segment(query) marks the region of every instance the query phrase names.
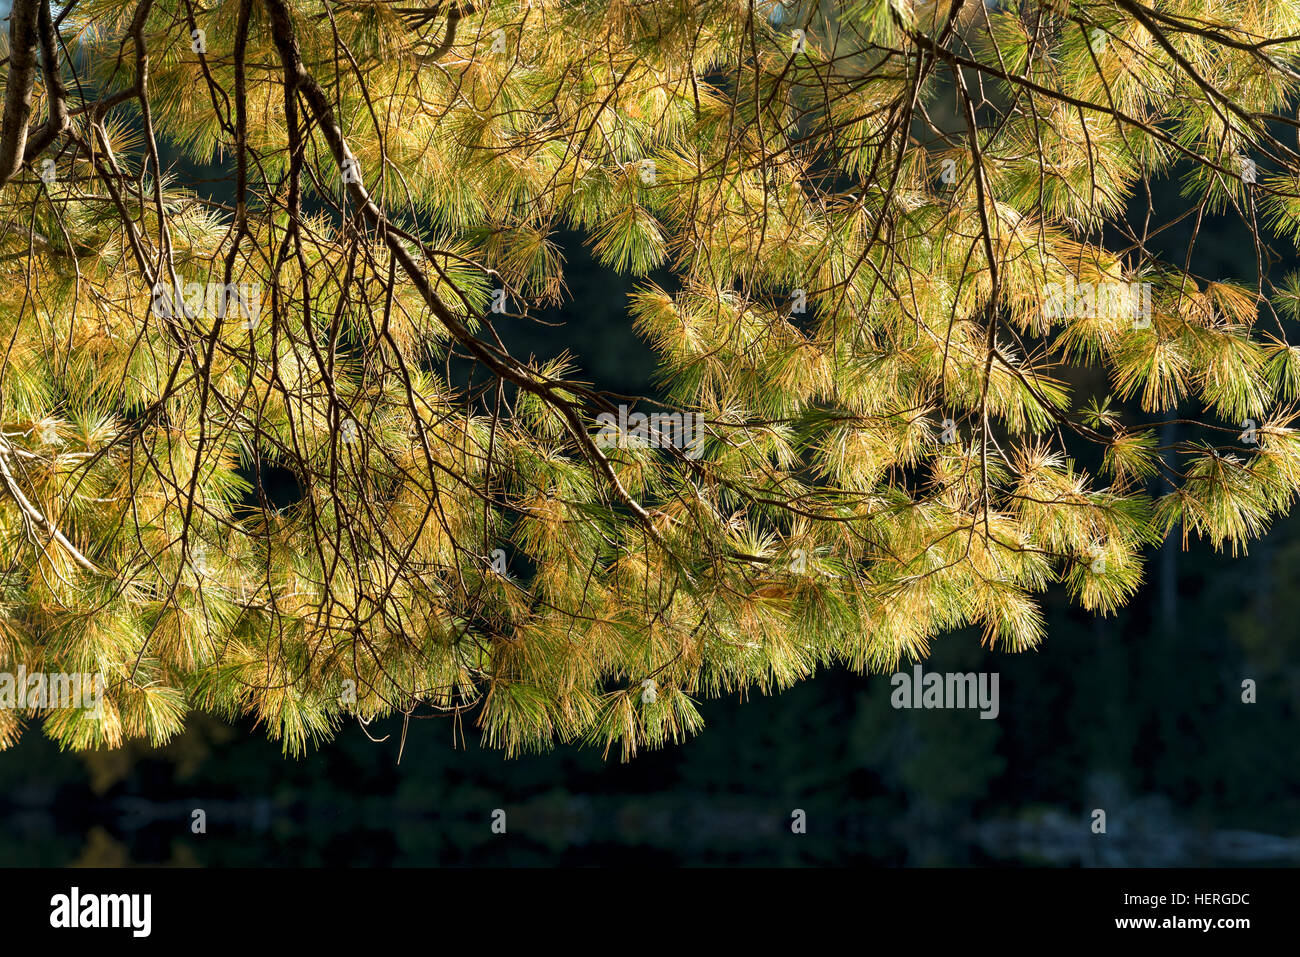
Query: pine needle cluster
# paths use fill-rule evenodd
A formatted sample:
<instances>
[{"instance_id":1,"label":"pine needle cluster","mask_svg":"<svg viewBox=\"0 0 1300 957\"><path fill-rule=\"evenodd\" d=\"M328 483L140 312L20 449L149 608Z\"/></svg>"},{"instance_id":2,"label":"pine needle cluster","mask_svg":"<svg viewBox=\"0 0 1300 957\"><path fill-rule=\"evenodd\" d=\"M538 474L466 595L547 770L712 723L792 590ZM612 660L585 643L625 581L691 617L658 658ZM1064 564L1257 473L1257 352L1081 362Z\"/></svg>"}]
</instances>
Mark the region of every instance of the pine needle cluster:
<instances>
[{"instance_id":1,"label":"pine needle cluster","mask_svg":"<svg viewBox=\"0 0 1300 957\"><path fill-rule=\"evenodd\" d=\"M192 709L255 718L293 754L350 722L390 715L467 717L508 754L576 741L628 756L696 732L702 696L782 689L833 663L879 672L924 655L936 637L974 626L998 649L1029 650L1044 640L1043 592L1058 586L1087 611L1112 614L1140 588L1148 548L1172 534L1239 552L1290 507L1300 485L1300 351L1286 337L1300 315L1300 273L1285 274L1300 235L1300 5L1286 0L1007 2L891 0L454 0L421 7L404 0L13 0L0 170L0 669L103 674L104 710L0 711L0 747L34 720L63 746L86 748L175 735ZM697 424L699 443L600 442L598 416L629 403L584 381L582 352L548 364L510 353L498 331L568 299L559 231L578 231L601 265L639 278L628 318L657 360L664 408ZM1210 219L1252 238L1259 270L1249 282L1194 275L1191 248ZM464 359L480 368L471 388L452 369ZM288 502L267 480L292 475ZM1170 255L1166 232L1193 237Z\"/></svg>"}]
</instances>

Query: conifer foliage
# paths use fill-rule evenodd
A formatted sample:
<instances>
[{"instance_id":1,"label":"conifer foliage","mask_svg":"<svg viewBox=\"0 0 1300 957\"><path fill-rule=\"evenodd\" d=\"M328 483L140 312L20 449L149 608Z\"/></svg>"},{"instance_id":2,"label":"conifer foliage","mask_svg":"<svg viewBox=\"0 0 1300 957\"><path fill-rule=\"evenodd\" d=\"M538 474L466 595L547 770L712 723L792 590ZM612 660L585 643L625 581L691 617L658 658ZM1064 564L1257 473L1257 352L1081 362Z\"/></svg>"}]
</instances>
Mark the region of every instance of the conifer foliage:
<instances>
[{"instance_id":1,"label":"conifer foliage","mask_svg":"<svg viewBox=\"0 0 1300 957\"><path fill-rule=\"evenodd\" d=\"M699 730L698 700L737 689L780 690L833 662L879 672L924 655L933 639L972 625L997 649L1028 650L1044 640L1041 596L1054 586L1097 615L1123 606L1144 579L1144 550L1171 535L1238 551L1288 508L1300 486L1299 351L1286 337L1300 310L1300 159L1296 147L1300 6L1290 0L939 0L451 0L12 0L0 143L0 669L105 675L104 708L0 710L0 744L13 744L26 723L76 749L175 735L192 709L255 718L293 754L351 722L398 714L472 724L507 754L577 741L627 756ZM660 404L604 393L584 379L582 349L550 363L511 353L508 329L567 299L561 230L580 233L601 265L637 277L627 315L659 366ZM1253 243L1258 275L1245 283L1194 274L1190 247L1167 252L1165 234L1198 234L1209 219L1230 223ZM1152 195L1182 196L1175 214Z\"/></svg>"}]
</instances>

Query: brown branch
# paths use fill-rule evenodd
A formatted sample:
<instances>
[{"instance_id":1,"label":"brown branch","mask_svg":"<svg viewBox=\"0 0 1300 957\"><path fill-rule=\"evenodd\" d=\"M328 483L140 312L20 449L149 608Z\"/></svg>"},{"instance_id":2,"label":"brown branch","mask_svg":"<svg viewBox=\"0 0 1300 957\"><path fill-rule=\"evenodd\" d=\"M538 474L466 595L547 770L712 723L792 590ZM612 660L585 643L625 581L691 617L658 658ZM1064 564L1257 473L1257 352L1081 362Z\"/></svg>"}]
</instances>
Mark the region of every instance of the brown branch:
<instances>
[{"instance_id":1,"label":"brown branch","mask_svg":"<svg viewBox=\"0 0 1300 957\"><path fill-rule=\"evenodd\" d=\"M42 69L50 103L49 116L44 125L31 136L24 152L24 163L30 163L55 141L58 136L68 127L70 121L67 105L67 91L60 74L57 52L57 36L47 1L39 3L38 37L42 53Z\"/></svg>"},{"instance_id":2,"label":"brown branch","mask_svg":"<svg viewBox=\"0 0 1300 957\"><path fill-rule=\"evenodd\" d=\"M43 0L14 0L9 19L10 43L11 52L6 85L3 117L0 121L0 188L16 174L23 164L32 108L32 97L35 79L38 43L38 6L44 8Z\"/></svg>"},{"instance_id":3,"label":"brown branch","mask_svg":"<svg viewBox=\"0 0 1300 957\"><path fill-rule=\"evenodd\" d=\"M462 345L495 374L540 397L560 414L573 437L609 483L620 501L633 512L652 539L661 546L665 544L650 515L626 490L606 457L594 443L570 401L559 394L556 387L529 374L528 370L510 355L492 349L472 334L437 294L426 275L370 196L358 175L347 175L344 185L366 221L380 234L392 254L435 316ZM340 172L357 171L356 160L348 147L325 92L304 66L288 9L282 0L263 0L271 23L273 37L285 69L286 84L303 96L323 134Z\"/></svg>"},{"instance_id":4,"label":"brown branch","mask_svg":"<svg viewBox=\"0 0 1300 957\"><path fill-rule=\"evenodd\" d=\"M6 459L16 450L6 442L0 439L0 478L5 489L21 510L25 519L46 530L52 539L64 548L81 567L93 573L103 575L107 573L87 557L62 533L58 527L33 505L21 489L8 466Z\"/></svg>"}]
</instances>

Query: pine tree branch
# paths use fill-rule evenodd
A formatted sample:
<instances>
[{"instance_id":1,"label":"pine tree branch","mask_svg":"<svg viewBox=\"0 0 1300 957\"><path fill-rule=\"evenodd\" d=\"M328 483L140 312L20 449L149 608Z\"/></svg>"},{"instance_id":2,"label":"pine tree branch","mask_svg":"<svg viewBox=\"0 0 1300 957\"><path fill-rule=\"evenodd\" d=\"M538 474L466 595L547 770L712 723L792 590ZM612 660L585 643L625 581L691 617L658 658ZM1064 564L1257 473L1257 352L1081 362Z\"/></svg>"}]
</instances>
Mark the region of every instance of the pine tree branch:
<instances>
[{"instance_id":1,"label":"pine tree branch","mask_svg":"<svg viewBox=\"0 0 1300 957\"><path fill-rule=\"evenodd\" d=\"M88 558L38 509L34 506L21 489L9 467L7 459L16 451L6 440L0 439L0 477L6 490L21 510L25 518L46 531L54 541L64 548L83 569L98 575L109 575L106 571Z\"/></svg>"},{"instance_id":2,"label":"pine tree branch","mask_svg":"<svg viewBox=\"0 0 1300 957\"><path fill-rule=\"evenodd\" d=\"M70 124L67 102L67 91L61 77L57 52L57 36L47 1L43 0L39 5L38 33L42 56L42 67L49 103L49 116L45 124L31 136L24 151L24 163L29 164L57 139Z\"/></svg>"},{"instance_id":3,"label":"pine tree branch","mask_svg":"<svg viewBox=\"0 0 1300 957\"><path fill-rule=\"evenodd\" d=\"M523 389L540 397L559 412L573 436L588 457L593 460L622 503L631 510L656 544L667 547L647 510L628 493L606 457L589 436L571 402L561 396L551 384L536 379L516 360L507 354L498 354L470 332L440 298L383 213L371 198L359 175L345 176L345 186L366 220L383 238L386 245L433 313L458 341L495 373ZM325 137L340 172L355 171L357 162L347 145L327 97L303 63L289 10L281 0L263 0L271 22L273 36L284 67L286 83L294 90L302 94Z\"/></svg>"},{"instance_id":4,"label":"pine tree branch","mask_svg":"<svg viewBox=\"0 0 1300 957\"><path fill-rule=\"evenodd\" d=\"M28 138L37 61L39 8L44 6L44 0L13 0L9 19L10 53L3 115L0 119L0 187L4 186L22 167Z\"/></svg>"}]
</instances>

